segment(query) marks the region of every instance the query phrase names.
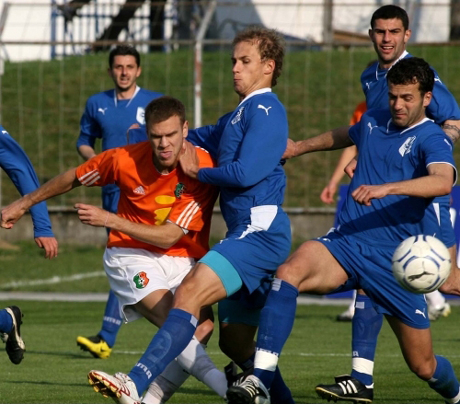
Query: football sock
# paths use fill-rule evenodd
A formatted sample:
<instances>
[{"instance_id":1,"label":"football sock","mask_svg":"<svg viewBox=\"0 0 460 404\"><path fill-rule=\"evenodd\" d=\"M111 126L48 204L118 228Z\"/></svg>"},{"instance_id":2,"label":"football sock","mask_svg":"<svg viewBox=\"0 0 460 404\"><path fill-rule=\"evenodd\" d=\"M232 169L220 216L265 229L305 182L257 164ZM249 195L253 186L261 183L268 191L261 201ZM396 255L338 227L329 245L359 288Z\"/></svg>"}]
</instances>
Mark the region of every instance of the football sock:
<instances>
[{"instance_id":1,"label":"football sock","mask_svg":"<svg viewBox=\"0 0 460 404\"><path fill-rule=\"evenodd\" d=\"M282 377L280 370L277 366L273 380L270 390L271 402L278 404L295 404L290 390L285 383ZM254 365L254 353L251 358L242 363L237 363L238 366L244 371L251 369Z\"/></svg>"},{"instance_id":2,"label":"football sock","mask_svg":"<svg viewBox=\"0 0 460 404\"><path fill-rule=\"evenodd\" d=\"M132 379L136 386L139 396L141 396L155 378L164 371L168 364L174 360L187 346L190 342L196 330L198 320L191 314L179 309L171 309L165 322L155 335L145 352L137 363L128 375Z\"/></svg>"},{"instance_id":3,"label":"football sock","mask_svg":"<svg viewBox=\"0 0 460 404\"><path fill-rule=\"evenodd\" d=\"M383 322L383 315L379 313L375 310L369 297L361 294L357 294L355 306L355 313L352 320L352 369L351 376L355 378L368 387L373 387L373 368L378 335L381 329Z\"/></svg>"},{"instance_id":4,"label":"football sock","mask_svg":"<svg viewBox=\"0 0 460 404\"><path fill-rule=\"evenodd\" d=\"M425 295L427 302L427 304L431 307L438 308L442 308L446 302L446 300L444 296L437 290L434 291Z\"/></svg>"},{"instance_id":5,"label":"football sock","mask_svg":"<svg viewBox=\"0 0 460 404\"><path fill-rule=\"evenodd\" d=\"M13 320L10 314L4 309L0 310L0 332L4 333L8 333L11 332L13 325Z\"/></svg>"},{"instance_id":6,"label":"football sock","mask_svg":"<svg viewBox=\"0 0 460 404\"><path fill-rule=\"evenodd\" d=\"M180 354L177 358L178 362L183 369L195 377L216 392L219 396L224 397L227 389L227 380L225 374L218 370L205 351L204 347L194 336L185 349Z\"/></svg>"},{"instance_id":7,"label":"football sock","mask_svg":"<svg viewBox=\"0 0 460 404\"><path fill-rule=\"evenodd\" d=\"M452 366L450 362L445 358L441 356L435 355L437 361L437 365L434 373L432 377L428 382L429 386L442 396L447 402L452 403L457 403L460 399L460 390L459 383L457 379Z\"/></svg>"},{"instance_id":8,"label":"football sock","mask_svg":"<svg viewBox=\"0 0 460 404\"><path fill-rule=\"evenodd\" d=\"M112 290L110 290L108 299L106 304L101 331L97 334L111 347L114 346L118 332L122 324L122 319L120 315L119 303L117 298Z\"/></svg>"},{"instance_id":9,"label":"football sock","mask_svg":"<svg viewBox=\"0 0 460 404\"><path fill-rule=\"evenodd\" d=\"M270 389L274 378L280 353L291 332L294 323L298 291L294 286L280 279L275 279L273 283L265 305L261 312L260 322L257 340L257 345L254 366L255 364L254 375L258 377L267 388Z\"/></svg>"},{"instance_id":10,"label":"football sock","mask_svg":"<svg viewBox=\"0 0 460 404\"><path fill-rule=\"evenodd\" d=\"M176 359L172 361L160 375L149 385L148 390L142 400L142 403L147 404L162 404L168 401L173 394L177 391L190 375L181 367Z\"/></svg>"}]
</instances>

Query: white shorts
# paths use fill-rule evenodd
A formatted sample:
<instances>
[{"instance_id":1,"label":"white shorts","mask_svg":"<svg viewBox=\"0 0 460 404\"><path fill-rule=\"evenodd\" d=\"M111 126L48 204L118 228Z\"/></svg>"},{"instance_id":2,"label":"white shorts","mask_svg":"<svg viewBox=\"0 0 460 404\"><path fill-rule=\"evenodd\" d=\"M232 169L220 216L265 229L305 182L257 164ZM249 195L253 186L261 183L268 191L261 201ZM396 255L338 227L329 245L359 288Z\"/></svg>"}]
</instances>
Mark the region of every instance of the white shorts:
<instances>
[{"instance_id":1,"label":"white shorts","mask_svg":"<svg viewBox=\"0 0 460 404\"><path fill-rule=\"evenodd\" d=\"M119 300L120 306L120 313L127 323L142 317L132 306L154 291L162 289L169 290L174 293L176 289L196 262L193 258L168 256L142 249L113 247L111 248L106 248L103 258L104 268L108 277L111 288Z\"/></svg>"}]
</instances>

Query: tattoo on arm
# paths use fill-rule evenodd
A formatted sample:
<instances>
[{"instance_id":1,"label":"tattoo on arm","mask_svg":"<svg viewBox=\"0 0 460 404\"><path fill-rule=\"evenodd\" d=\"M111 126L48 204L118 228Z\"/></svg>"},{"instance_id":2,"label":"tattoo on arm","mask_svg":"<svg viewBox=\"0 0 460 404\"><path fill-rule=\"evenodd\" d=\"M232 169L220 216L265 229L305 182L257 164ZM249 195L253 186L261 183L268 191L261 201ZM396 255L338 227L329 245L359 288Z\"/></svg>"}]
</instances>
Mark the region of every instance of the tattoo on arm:
<instances>
[{"instance_id":1,"label":"tattoo on arm","mask_svg":"<svg viewBox=\"0 0 460 404\"><path fill-rule=\"evenodd\" d=\"M455 144L460 137L460 129L458 126L451 124L447 124L447 123L443 125L442 124L442 128L446 134L452 141Z\"/></svg>"}]
</instances>

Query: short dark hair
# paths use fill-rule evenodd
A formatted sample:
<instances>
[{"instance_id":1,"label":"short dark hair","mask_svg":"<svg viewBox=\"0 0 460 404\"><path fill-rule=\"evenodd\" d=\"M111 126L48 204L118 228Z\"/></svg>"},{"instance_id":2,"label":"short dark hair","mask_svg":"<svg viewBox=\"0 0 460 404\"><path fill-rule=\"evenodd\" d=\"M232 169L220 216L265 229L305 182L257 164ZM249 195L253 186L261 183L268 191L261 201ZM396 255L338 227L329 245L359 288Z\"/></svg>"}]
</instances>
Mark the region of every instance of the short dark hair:
<instances>
[{"instance_id":1,"label":"short dark hair","mask_svg":"<svg viewBox=\"0 0 460 404\"><path fill-rule=\"evenodd\" d=\"M169 96L162 96L151 101L147 106L145 110L145 119L147 126L147 132L149 126L153 124L159 123L165 121L173 116L178 116L182 125L183 125L186 119L185 107L181 101L173 97Z\"/></svg>"},{"instance_id":2,"label":"short dark hair","mask_svg":"<svg viewBox=\"0 0 460 404\"><path fill-rule=\"evenodd\" d=\"M396 85L402 85L419 83L419 90L422 96L429 92L433 91L435 75L429 64L424 59L415 57L409 57L401 60L394 64L387 74L387 82Z\"/></svg>"},{"instance_id":3,"label":"short dark hair","mask_svg":"<svg viewBox=\"0 0 460 404\"><path fill-rule=\"evenodd\" d=\"M277 79L281 74L285 49L285 42L283 37L274 29L269 29L259 26L250 26L236 35L232 43L233 47L242 42L248 42L252 44L257 44L262 62L271 59L275 61L275 67L272 78L272 88L277 84Z\"/></svg>"},{"instance_id":4,"label":"short dark hair","mask_svg":"<svg viewBox=\"0 0 460 404\"><path fill-rule=\"evenodd\" d=\"M373 14L371 18L371 28L374 30L375 20L380 19L388 20L389 19L398 19L402 21L403 26L405 30L409 29L409 18L406 11L402 8L396 5L386 5L377 9Z\"/></svg>"},{"instance_id":5,"label":"short dark hair","mask_svg":"<svg viewBox=\"0 0 460 404\"><path fill-rule=\"evenodd\" d=\"M141 62L140 59L140 55L139 53L133 46L129 45L118 45L110 51L109 58L109 67L112 68L114 62L115 56L134 56L138 67L140 67Z\"/></svg>"}]
</instances>

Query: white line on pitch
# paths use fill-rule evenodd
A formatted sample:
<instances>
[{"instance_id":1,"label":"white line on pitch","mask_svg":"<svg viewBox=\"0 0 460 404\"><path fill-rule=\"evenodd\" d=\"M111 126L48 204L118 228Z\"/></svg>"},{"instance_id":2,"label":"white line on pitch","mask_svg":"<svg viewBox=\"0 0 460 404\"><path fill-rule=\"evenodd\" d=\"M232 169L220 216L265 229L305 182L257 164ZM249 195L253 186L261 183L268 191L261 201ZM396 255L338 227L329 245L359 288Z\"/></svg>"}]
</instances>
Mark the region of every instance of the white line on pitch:
<instances>
[{"instance_id":1,"label":"white line on pitch","mask_svg":"<svg viewBox=\"0 0 460 404\"><path fill-rule=\"evenodd\" d=\"M100 277L105 276L105 271L95 271L97 272L84 273L61 277L62 276L54 276L50 278L46 279L40 279L28 281L15 281L4 284L0 284L0 290L4 290L19 287L33 286L51 284L56 284L66 282L76 281L88 278Z\"/></svg>"}]
</instances>

